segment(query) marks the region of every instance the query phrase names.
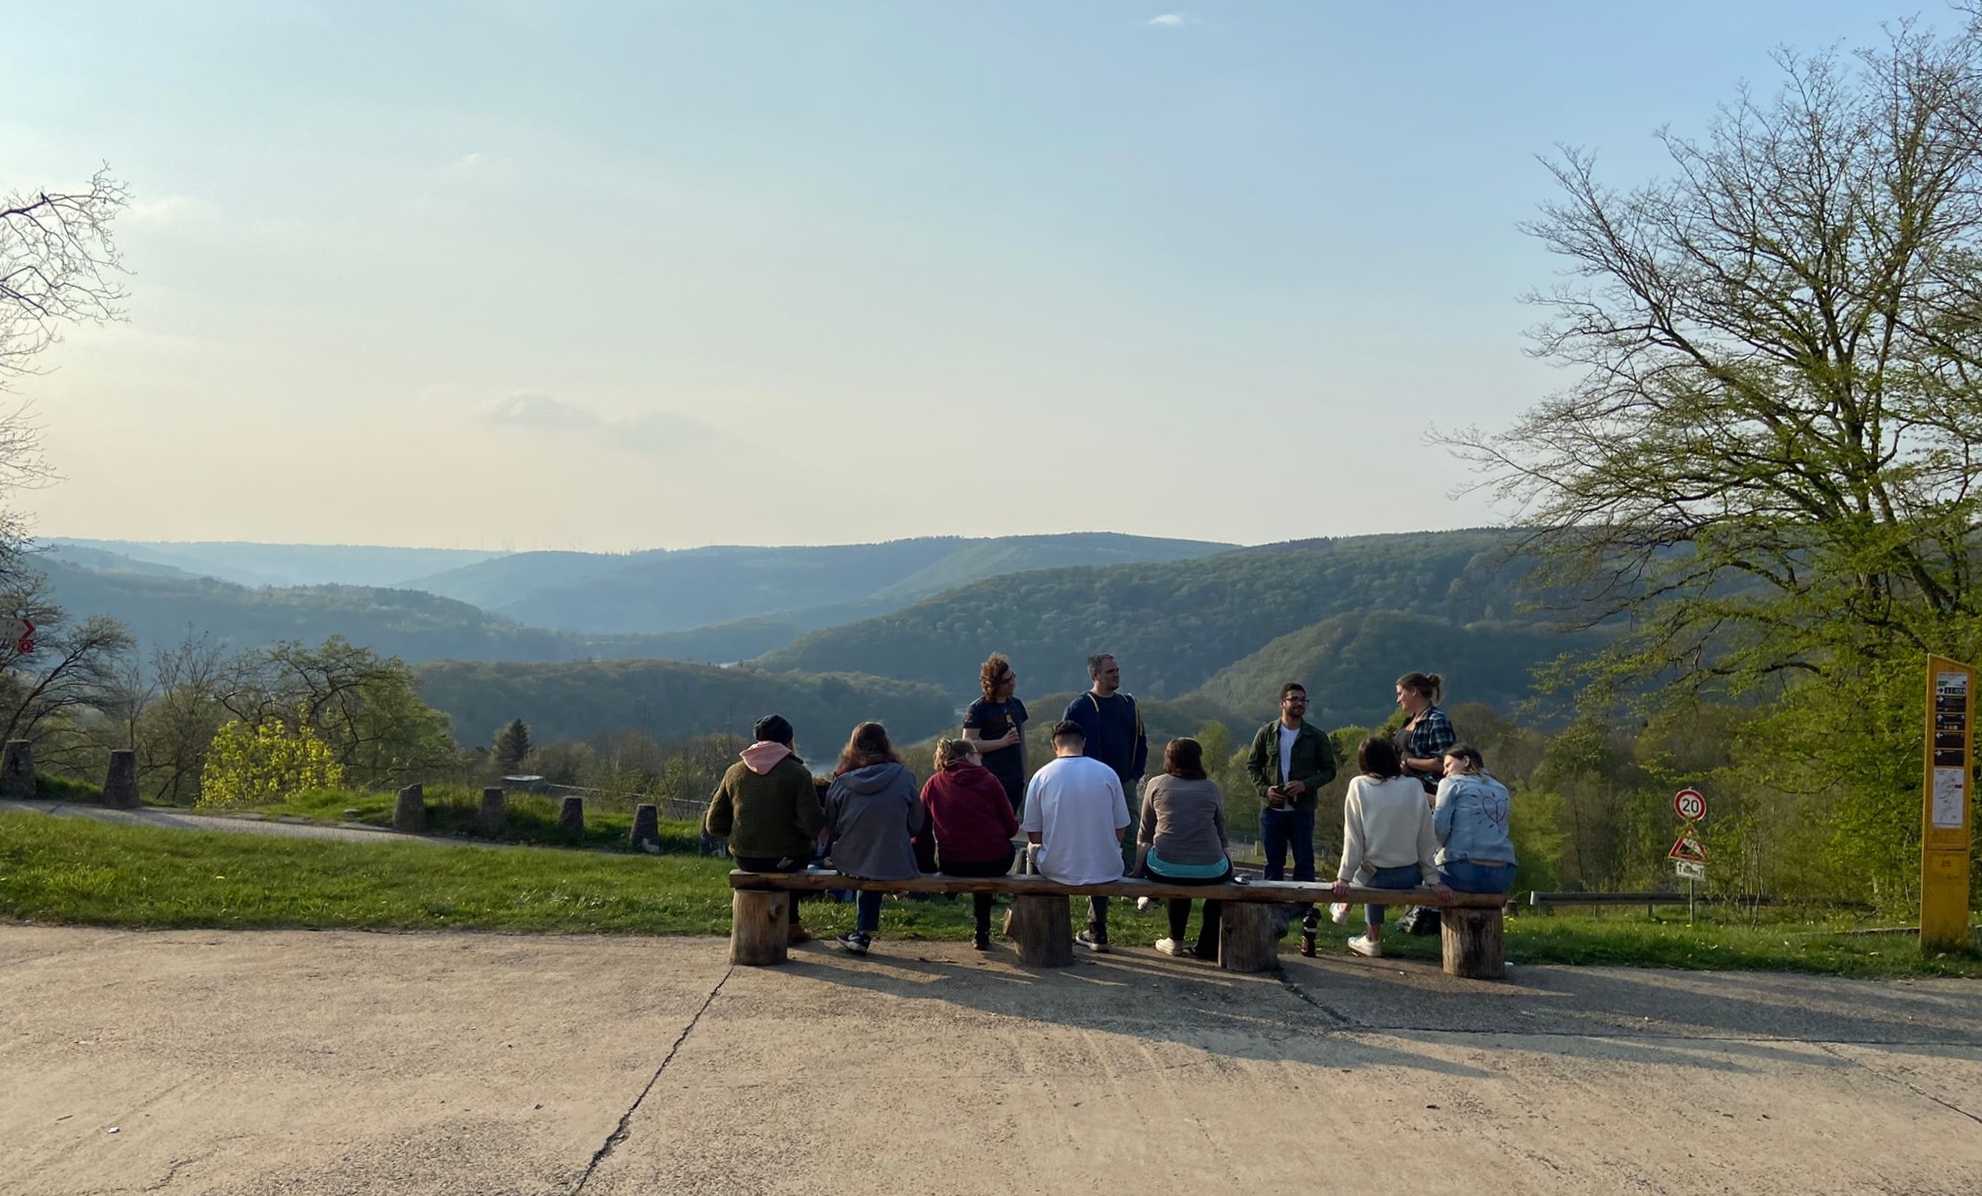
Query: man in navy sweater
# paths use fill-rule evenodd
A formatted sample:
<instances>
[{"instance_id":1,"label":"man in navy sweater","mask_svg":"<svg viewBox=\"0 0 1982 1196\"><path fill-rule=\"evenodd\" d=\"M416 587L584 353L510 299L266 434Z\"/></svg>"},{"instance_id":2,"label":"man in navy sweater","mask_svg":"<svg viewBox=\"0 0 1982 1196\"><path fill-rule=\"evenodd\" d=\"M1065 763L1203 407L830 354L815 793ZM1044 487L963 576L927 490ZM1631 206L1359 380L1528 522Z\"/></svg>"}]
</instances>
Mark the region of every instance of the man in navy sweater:
<instances>
[{"instance_id":1,"label":"man in navy sweater","mask_svg":"<svg viewBox=\"0 0 1982 1196\"><path fill-rule=\"evenodd\" d=\"M1133 820L1139 816L1138 786L1147 763L1148 747L1142 720L1133 696L1120 690L1120 668L1112 654L1100 653L1087 658L1091 689L1073 700L1066 709L1064 719L1079 724L1086 737L1083 755L1107 765L1120 780ZM1094 896L1090 901L1089 935L1096 936L1105 949L1108 898ZM1133 834L1123 839L1125 873L1134 871Z\"/></svg>"}]
</instances>

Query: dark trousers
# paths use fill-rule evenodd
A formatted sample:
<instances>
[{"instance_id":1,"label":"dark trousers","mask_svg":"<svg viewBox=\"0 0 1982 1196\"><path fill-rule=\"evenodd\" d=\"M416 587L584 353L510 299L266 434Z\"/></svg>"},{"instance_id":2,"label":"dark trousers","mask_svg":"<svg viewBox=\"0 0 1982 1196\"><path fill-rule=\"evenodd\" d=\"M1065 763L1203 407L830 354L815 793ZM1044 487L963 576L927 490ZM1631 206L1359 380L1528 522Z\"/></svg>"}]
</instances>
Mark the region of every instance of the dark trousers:
<instances>
[{"instance_id":1,"label":"dark trousers","mask_svg":"<svg viewBox=\"0 0 1982 1196\"><path fill-rule=\"evenodd\" d=\"M962 863L943 861L941 870L944 875L959 877L991 877L1004 876L1010 871L1015 852L1008 849L1002 860L996 860ZM972 896L976 935L981 938L988 937L994 897L989 893L974 893Z\"/></svg>"},{"instance_id":2,"label":"dark trousers","mask_svg":"<svg viewBox=\"0 0 1982 1196\"><path fill-rule=\"evenodd\" d=\"M1193 949L1200 958L1215 958L1218 950L1219 930L1222 918L1222 901L1205 899L1199 935ZM1169 898L1167 902L1167 914L1171 940L1181 943L1185 939L1192 900L1185 898ZM1190 886L1224 884L1232 878L1229 866L1224 875L1210 878L1168 876L1152 868L1146 869L1149 879L1166 884Z\"/></svg>"},{"instance_id":3,"label":"dark trousers","mask_svg":"<svg viewBox=\"0 0 1982 1196\"><path fill-rule=\"evenodd\" d=\"M739 870L758 873L786 873L803 871L811 861L809 857L804 859L795 859L787 857L747 857L737 856L733 861ZM799 925L799 893L787 893L788 923L793 926Z\"/></svg>"},{"instance_id":4,"label":"dark trousers","mask_svg":"<svg viewBox=\"0 0 1982 1196\"><path fill-rule=\"evenodd\" d=\"M1290 808L1276 809L1268 807L1260 811L1260 828L1264 858L1263 881L1285 880L1286 855L1291 847L1294 866L1293 881L1314 881L1316 877L1313 837L1315 818L1315 810Z\"/></svg>"},{"instance_id":5,"label":"dark trousers","mask_svg":"<svg viewBox=\"0 0 1982 1196\"><path fill-rule=\"evenodd\" d=\"M1106 897L1088 897L1089 911L1086 927L1096 941L1104 943L1108 941L1107 923L1109 903L1110 899Z\"/></svg>"}]
</instances>

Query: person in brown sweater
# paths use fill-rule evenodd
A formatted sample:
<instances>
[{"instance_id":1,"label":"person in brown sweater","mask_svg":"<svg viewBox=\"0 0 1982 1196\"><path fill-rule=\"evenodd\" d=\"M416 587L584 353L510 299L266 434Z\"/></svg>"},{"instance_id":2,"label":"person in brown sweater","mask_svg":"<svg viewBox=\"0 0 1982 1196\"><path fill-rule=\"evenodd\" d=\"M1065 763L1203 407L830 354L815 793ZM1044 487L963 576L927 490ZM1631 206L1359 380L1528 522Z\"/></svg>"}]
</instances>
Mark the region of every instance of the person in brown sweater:
<instances>
[{"instance_id":1,"label":"person in brown sweater","mask_svg":"<svg viewBox=\"0 0 1982 1196\"><path fill-rule=\"evenodd\" d=\"M789 721L774 713L758 720L753 729L753 742L740 754L741 759L727 770L713 795L703 824L709 834L729 837L729 849L739 869L754 872L788 872L804 870L811 862L827 819L811 774L793 750L794 732ZM790 943L804 942L810 937L800 924L796 894L788 902Z\"/></svg>"}]
</instances>

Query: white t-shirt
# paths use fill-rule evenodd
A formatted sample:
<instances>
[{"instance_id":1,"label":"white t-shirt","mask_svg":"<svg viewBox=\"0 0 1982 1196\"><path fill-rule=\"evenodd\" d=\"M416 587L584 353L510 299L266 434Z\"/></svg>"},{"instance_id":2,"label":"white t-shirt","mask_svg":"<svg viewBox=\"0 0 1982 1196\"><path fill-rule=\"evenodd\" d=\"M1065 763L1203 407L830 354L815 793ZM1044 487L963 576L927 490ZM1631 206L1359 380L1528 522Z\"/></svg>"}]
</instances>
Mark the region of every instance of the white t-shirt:
<instances>
[{"instance_id":1,"label":"white t-shirt","mask_svg":"<svg viewBox=\"0 0 1982 1196\"><path fill-rule=\"evenodd\" d=\"M1278 736L1280 763L1280 778L1283 783L1294 779L1290 776L1292 751L1299 734L1299 728L1289 729L1283 724L1279 727Z\"/></svg>"},{"instance_id":2,"label":"white t-shirt","mask_svg":"<svg viewBox=\"0 0 1982 1196\"><path fill-rule=\"evenodd\" d=\"M1114 769L1088 757L1056 757L1034 775L1027 787L1021 831L1042 834L1037 864L1040 875L1063 884L1086 884L1117 880L1123 875L1122 851L1115 833L1131 823L1124 792Z\"/></svg>"}]
</instances>

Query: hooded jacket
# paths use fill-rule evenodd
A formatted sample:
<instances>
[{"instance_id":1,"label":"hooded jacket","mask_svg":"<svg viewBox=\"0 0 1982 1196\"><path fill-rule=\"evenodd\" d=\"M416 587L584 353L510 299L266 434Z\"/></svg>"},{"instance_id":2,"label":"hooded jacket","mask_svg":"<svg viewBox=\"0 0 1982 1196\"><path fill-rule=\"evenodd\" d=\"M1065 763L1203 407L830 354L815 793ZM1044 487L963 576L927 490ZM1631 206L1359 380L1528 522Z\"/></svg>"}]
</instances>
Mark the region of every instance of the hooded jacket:
<instances>
[{"instance_id":1,"label":"hooded jacket","mask_svg":"<svg viewBox=\"0 0 1982 1196\"><path fill-rule=\"evenodd\" d=\"M736 857L801 858L812 855L818 834L825 824L825 815L810 773L786 745L760 741L743 750L740 760L726 771L712 799L703 824L710 835L729 836L731 854Z\"/></svg>"},{"instance_id":2,"label":"hooded jacket","mask_svg":"<svg viewBox=\"0 0 1982 1196\"><path fill-rule=\"evenodd\" d=\"M934 774L922 790L921 800L928 813L941 866L984 863L1012 857L1012 839L1020 826L1000 779L984 766L960 763Z\"/></svg>"},{"instance_id":3,"label":"hooded jacket","mask_svg":"<svg viewBox=\"0 0 1982 1196\"><path fill-rule=\"evenodd\" d=\"M880 880L908 879L920 875L912 840L925 825L926 813L918 797L914 775L900 763L880 763L856 769L835 777L827 793L827 818L831 833L830 854L833 867L849 876Z\"/></svg>"}]
</instances>

